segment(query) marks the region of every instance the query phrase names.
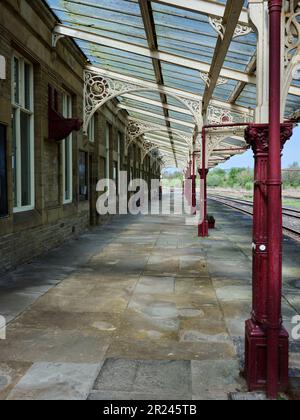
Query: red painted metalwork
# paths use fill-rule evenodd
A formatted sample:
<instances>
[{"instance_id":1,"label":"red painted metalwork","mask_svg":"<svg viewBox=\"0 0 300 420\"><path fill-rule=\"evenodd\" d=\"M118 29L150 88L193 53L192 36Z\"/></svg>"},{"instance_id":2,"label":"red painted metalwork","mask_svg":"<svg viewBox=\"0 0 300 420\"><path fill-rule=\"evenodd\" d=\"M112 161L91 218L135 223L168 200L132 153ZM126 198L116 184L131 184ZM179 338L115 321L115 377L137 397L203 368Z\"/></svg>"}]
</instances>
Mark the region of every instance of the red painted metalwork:
<instances>
[{"instance_id":1,"label":"red painted metalwork","mask_svg":"<svg viewBox=\"0 0 300 420\"><path fill-rule=\"evenodd\" d=\"M190 160L188 164L187 169L185 175L185 184L184 189L185 197L189 206L191 206L192 200L191 193L192 195L191 186L191 177L192 171L191 173L192 165L192 161Z\"/></svg>"},{"instance_id":2,"label":"red painted metalwork","mask_svg":"<svg viewBox=\"0 0 300 420\"><path fill-rule=\"evenodd\" d=\"M267 347L268 299L268 228L267 224L268 220L267 182L268 168L269 134L269 124L252 124L245 130L245 136L247 143L253 148L255 161L254 176L253 228L253 294L252 319L246 322L246 332L245 373L248 385L250 391L259 390L265 390L267 381ZM280 332L280 355L281 363L279 377L279 388L284 390L288 379L288 335L283 327ZM281 124L281 149L292 133L292 123Z\"/></svg>"},{"instance_id":3,"label":"red painted metalwork","mask_svg":"<svg viewBox=\"0 0 300 420\"><path fill-rule=\"evenodd\" d=\"M214 148L213 153L216 152L228 152L235 151L233 152L245 151L249 149L248 147L244 147L242 148L236 148L220 149L215 149Z\"/></svg>"},{"instance_id":4,"label":"red painted metalwork","mask_svg":"<svg viewBox=\"0 0 300 420\"><path fill-rule=\"evenodd\" d=\"M280 360L280 332L282 328L281 302L282 280L282 242L283 238L282 227L282 187L281 164L280 123L281 113L281 26L282 0L269 0L268 4L269 10L270 41L269 50L269 78L270 82L269 89L269 122L270 126L269 139L269 153L267 186L268 190L268 303L267 307L268 311L267 338L267 393L269 398L277 398L279 387L279 373L281 368L286 368L287 361Z\"/></svg>"},{"instance_id":5,"label":"red painted metalwork","mask_svg":"<svg viewBox=\"0 0 300 420\"><path fill-rule=\"evenodd\" d=\"M203 206L203 210L201 214L203 218L202 222L198 225L198 236L201 237L206 237L208 236L208 232L207 209L207 175L208 171L206 168L206 127L205 125L202 129L202 167L200 171L201 186L203 189L203 194L200 190L201 199L203 196L203 202L199 204Z\"/></svg>"},{"instance_id":6,"label":"red painted metalwork","mask_svg":"<svg viewBox=\"0 0 300 420\"><path fill-rule=\"evenodd\" d=\"M190 207L192 207L192 192L193 194L192 187L192 173L193 167L192 156L190 153L189 169L188 186L188 202Z\"/></svg>"},{"instance_id":7,"label":"red painted metalwork","mask_svg":"<svg viewBox=\"0 0 300 420\"><path fill-rule=\"evenodd\" d=\"M203 193L203 201L202 198L202 192L200 191L201 200L199 205L203 205L203 209L202 214L203 218L202 222L198 226L198 237L207 237L208 235L207 207L207 178L208 170L206 167L206 130L212 128L234 127L243 126L248 126L250 123L226 123L223 124L204 125L202 129L202 167L200 173L200 177L202 186L204 190Z\"/></svg>"},{"instance_id":8,"label":"red painted metalwork","mask_svg":"<svg viewBox=\"0 0 300 420\"><path fill-rule=\"evenodd\" d=\"M197 205L196 198L196 157L194 152L193 150L192 157L192 173L191 177L192 187L192 204L191 202L192 210L192 214L195 215L196 213L196 203ZM196 139L194 135L193 140L193 149L195 149Z\"/></svg>"},{"instance_id":9,"label":"red painted metalwork","mask_svg":"<svg viewBox=\"0 0 300 420\"><path fill-rule=\"evenodd\" d=\"M48 92L48 136L49 140L61 141L68 137L73 131L79 131L82 125L82 121L78 119L66 119L60 114L58 109L59 107L58 92L53 88L49 85Z\"/></svg>"}]
</instances>

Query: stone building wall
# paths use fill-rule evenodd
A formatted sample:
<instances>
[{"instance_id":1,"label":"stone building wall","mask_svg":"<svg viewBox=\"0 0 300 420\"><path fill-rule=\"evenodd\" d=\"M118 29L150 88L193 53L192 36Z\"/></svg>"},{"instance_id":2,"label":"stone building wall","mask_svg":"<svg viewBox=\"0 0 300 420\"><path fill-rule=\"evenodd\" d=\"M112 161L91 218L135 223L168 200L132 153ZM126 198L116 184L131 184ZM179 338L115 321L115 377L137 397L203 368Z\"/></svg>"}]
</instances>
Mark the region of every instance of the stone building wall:
<instances>
[{"instance_id":1,"label":"stone building wall","mask_svg":"<svg viewBox=\"0 0 300 420\"><path fill-rule=\"evenodd\" d=\"M120 132L124 139L127 115L125 111L118 112L116 100L110 102L95 115L96 125L95 142L91 143L82 131L73 133L73 201L69 204L63 204L63 172L61 143L48 140L48 86L55 88L59 94L68 93L73 99L73 117L83 119L83 71L87 62L86 58L71 39L61 39L58 43L56 49L52 49L52 30L55 25L56 19L42 0L1 0L0 27L0 55L5 56L7 68L7 78L0 86L0 123L6 127L7 135L7 175L8 197L8 215L0 218L0 272L10 269L76 236L92 225L102 222L103 218L99 217L96 212L97 193L96 188L97 181L103 177L105 173L106 145L105 141L106 123L112 124L110 163L110 176L112 176L112 164L117 158L117 137ZM13 157L12 120L12 57L15 52L32 63L34 71L34 168L35 200L33 210L15 213L14 208L13 171L12 161ZM87 152L89 193L85 201L79 195L79 151ZM127 156L123 153L121 169L127 170Z\"/></svg>"}]
</instances>

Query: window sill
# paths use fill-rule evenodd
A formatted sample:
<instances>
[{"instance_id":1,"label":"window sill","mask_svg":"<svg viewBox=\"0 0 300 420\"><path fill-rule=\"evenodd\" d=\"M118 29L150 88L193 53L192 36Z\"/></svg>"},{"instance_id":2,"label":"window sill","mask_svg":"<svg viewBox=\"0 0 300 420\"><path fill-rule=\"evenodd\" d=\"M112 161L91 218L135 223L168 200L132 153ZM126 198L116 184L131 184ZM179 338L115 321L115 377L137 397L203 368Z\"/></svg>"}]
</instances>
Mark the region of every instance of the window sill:
<instances>
[{"instance_id":1,"label":"window sill","mask_svg":"<svg viewBox=\"0 0 300 420\"><path fill-rule=\"evenodd\" d=\"M13 213L16 214L25 213L31 211L35 210L34 209L34 206L26 206L28 207L15 208L13 209Z\"/></svg>"},{"instance_id":2,"label":"window sill","mask_svg":"<svg viewBox=\"0 0 300 420\"><path fill-rule=\"evenodd\" d=\"M42 215L35 209L31 209L33 210L30 210L19 212L13 214L13 221L14 225L22 227L29 229L42 223Z\"/></svg>"}]
</instances>

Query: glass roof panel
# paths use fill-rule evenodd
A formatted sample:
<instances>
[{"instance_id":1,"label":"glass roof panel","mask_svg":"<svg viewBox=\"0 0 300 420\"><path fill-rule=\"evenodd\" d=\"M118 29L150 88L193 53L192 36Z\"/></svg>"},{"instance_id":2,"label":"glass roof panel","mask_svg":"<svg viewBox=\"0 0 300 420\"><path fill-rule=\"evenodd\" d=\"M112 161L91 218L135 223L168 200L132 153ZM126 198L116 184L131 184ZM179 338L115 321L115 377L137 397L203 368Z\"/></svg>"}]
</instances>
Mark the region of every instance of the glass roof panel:
<instances>
[{"instance_id":1,"label":"glass roof panel","mask_svg":"<svg viewBox=\"0 0 300 420\"><path fill-rule=\"evenodd\" d=\"M213 55L217 40L218 35L209 23L208 17L197 13L184 11L177 8L156 3L152 3L153 14L154 18L156 32L158 40L158 46L160 51L171 52L185 58L191 58L200 60L209 63Z\"/></svg>"},{"instance_id":2,"label":"glass roof panel","mask_svg":"<svg viewBox=\"0 0 300 420\"><path fill-rule=\"evenodd\" d=\"M200 74L198 71L181 67L173 64L161 63L161 66L165 85L169 87L175 87L183 91L187 91L200 96L204 93L204 81L200 78Z\"/></svg>"},{"instance_id":3,"label":"glass roof panel","mask_svg":"<svg viewBox=\"0 0 300 420\"><path fill-rule=\"evenodd\" d=\"M50 5L63 24L76 29L81 29L87 32L127 42L131 42L145 47L148 45L141 15L139 5L136 1L118 0L47 0Z\"/></svg>"},{"instance_id":4,"label":"glass roof panel","mask_svg":"<svg viewBox=\"0 0 300 420\"><path fill-rule=\"evenodd\" d=\"M153 28L148 28L147 32L153 31L158 43L158 52L165 53L164 61L160 60L160 66L157 66L158 58L152 59L145 28L139 0L46 0L63 26L82 31L82 39L86 33L102 37L98 44L81 40L76 42L92 65L101 69L153 83L155 88L162 76L165 87L175 89L180 93L197 95L200 101L205 92L206 82L201 79L199 71L190 64L180 63L180 58L202 63L204 68L210 69L219 35L209 20L209 2L226 5L227 0L207 1L207 9L202 14L177 7L165 5L158 2L150 1L153 13ZM133 92L119 99L122 105L126 106L130 115L144 121L166 126L165 116L169 114L170 124L173 130L179 130L192 137L194 125L193 117L186 113L183 103L166 93L168 109L166 113L162 104L163 96L149 89L149 91ZM223 68L245 73L256 52L256 34L252 32L245 35L234 37L227 52ZM212 99L227 103L231 101L233 93L241 86L243 88L235 104L242 106L246 109L256 107L256 86L252 84L244 84L235 80L226 79L226 83L221 83L224 78L220 78L219 83L214 90ZM300 108L300 97L290 94L285 112L287 117ZM300 88L300 80L293 80L292 85ZM238 121L244 117L233 112ZM162 137L169 139L166 131ZM180 141L174 131L173 136ZM187 122L192 127L186 127ZM161 75L157 74L161 68ZM187 65L192 68L183 67Z\"/></svg>"},{"instance_id":5,"label":"glass roof panel","mask_svg":"<svg viewBox=\"0 0 300 420\"><path fill-rule=\"evenodd\" d=\"M221 143L221 147L225 147L227 146L229 147L234 146L241 147L244 143L244 142L241 138L241 140L229 137L227 139L222 142Z\"/></svg>"},{"instance_id":6,"label":"glass roof panel","mask_svg":"<svg viewBox=\"0 0 300 420\"><path fill-rule=\"evenodd\" d=\"M171 118L177 119L190 123L194 123L194 119L193 119L192 115L190 115L184 114L169 110L169 114Z\"/></svg>"},{"instance_id":7,"label":"glass roof panel","mask_svg":"<svg viewBox=\"0 0 300 420\"><path fill-rule=\"evenodd\" d=\"M255 55L256 49L257 39L256 35L253 31L252 33L234 38L232 41L224 63L224 67L229 68L236 70L242 71L246 71L246 68L254 55Z\"/></svg>"},{"instance_id":8,"label":"glass roof panel","mask_svg":"<svg viewBox=\"0 0 300 420\"><path fill-rule=\"evenodd\" d=\"M239 105L247 107L255 108L256 106L257 99L256 98L256 85L251 84L247 84L249 85L246 85L241 94L236 102Z\"/></svg>"},{"instance_id":9,"label":"glass roof panel","mask_svg":"<svg viewBox=\"0 0 300 420\"><path fill-rule=\"evenodd\" d=\"M165 126L165 122L164 119L158 118L154 117L156 116L145 115L138 112L134 112L130 111L129 113L132 118L148 122L158 125L163 126Z\"/></svg>"},{"instance_id":10,"label":"glass roof panel","mask_svg":"<svg viewBox=\"0 0 300 420\"><path fill-rule=\"evenodd\" d=\"M297 97L299 96L289 94L288 96L287 103L285 111L285 115L287 119L288 118L291 117L293 113L300 110L300 97Z\"/></svg>"},{"instance_id":11,"label":"glass roof panel","mask_svg":"<svg viewBox=\"0 0 300 420\"><path fill-rule=\"evenodd\" d=\"M213 98L227 102L238 84L238 83L239 82L228 79L224 79L224 84L217 85L215 89L213 94Z\"/></svg>"},{"instance_id":12,"label":"glass roof panel","mask_svg":"<svg viewBox=\"0 0 300 420\"><path fill-rule=\"evenodd\" d=\"M124 98L125 97L120 97L120 99L121 103L127 107L134 108L142 110L149 112L152 112L153 114L157 114L161 116L165 116L164 115L162 107L150 105L150 104L141 103L141 102L130 99Z\"/></svg>"},{"instance_id":13,"label":"glass roof panel","mask_svg":"<svg viewBox=\"0 0 300 420\"><path fill-rule=\"evenodd\" d=\"M119 73L138 78L152 82L156 81L151 58L144 57L130 52L117 50L112 48L96 45L96 44L84 41L78 41L79 46L85 54L92 64L106 70L110 70Z\"/></svg>"},{"instance_id":14,"label":"glass roof panel","mask_svg":"<svg viewBox=\"0 0 300 420\"><path fill-rule=\"evenodd\" d=\"M171 126L173 129L181 131L187 133L188 135L192 135L193 131L193 129L191 128L189 128L185 126L179 125L175 123L173 123L172 121ZM183 134L184 136L184 133Z\"/></svg>"}]
</instances>

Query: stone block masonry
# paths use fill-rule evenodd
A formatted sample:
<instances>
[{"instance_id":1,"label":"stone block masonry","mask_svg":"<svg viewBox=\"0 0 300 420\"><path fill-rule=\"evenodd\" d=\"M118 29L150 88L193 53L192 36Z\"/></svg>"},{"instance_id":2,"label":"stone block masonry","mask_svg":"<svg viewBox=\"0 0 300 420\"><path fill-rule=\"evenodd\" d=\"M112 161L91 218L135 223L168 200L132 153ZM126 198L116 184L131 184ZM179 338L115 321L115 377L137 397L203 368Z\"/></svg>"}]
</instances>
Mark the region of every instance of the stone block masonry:
<instances>
[{"instance_id":1,"label":"stone block masonry","mask_svg":"<svg viewBox=\"0 0 300 420\"><path fill-rule=\"evenodd\" d=\"M95 113L95 127L93 139L87 137L82 130L72 133L71 147L66 151L63 143L49 139L48 125L49 88L57 94L57 111L61 113L68 97L72 118L84 119L83 110L83 72L86 65L86 57L70 39L61 39L56 49L52 49L51 36L57 19L45 5L44 1L21 0L1 0L0 27L0 55L5 58L7 66L7 78L0 85L0 123L5 128L7 200L2 208L8 208L8 214L0 214L0 273L10 270L57 246L83 232L91 225L102 224L110 218L99 216L96 211L97 196L96 187L98 180L104 177L109 166L108 176L116 176L113 169L128 170L140 168L133 173L137 177L143 174L150 178L150 156L141 165L141 154L134 148L130 149L127 156L125 152L125 133L128 113L117 110L118 100L111 101ZM19 72L27 64L31 67L32 79L32 127L28 136L30 137L29 158L21 156L23 137L13 133L21 132L19 125L20 121L12 110L17 109L19 113L25 103L16 102L16 95L11 94L16 89L13 69L16 61L20 63ZM29 168L33 178L23 180L24 168ZM108 149L106 142L108 126L110 130L109 145ZM117 142L121 138L120 151ZM88 191L84 197L81 190ZM155 176L159 177L159 172L157 168ZM28 196L31 202L27 206Z\"/></svg>"},{"instance_id":2,"label":"stone block masonry","mask_svg":"<svg viewBox=\"0 0 300 420\"><path fill-rule=\"evenodd\" d=\"M77 237L87 230L89 226L89 214L85 213L69 218L61 219L52 223L35 227L29 230L24 230L16 234L9 234L1 237L0 246L0 274L16 267L20 264L31 261L34 258L45 253L51 249L56 247L67 241L68 241Z\"/></svg>"}]
</instances>

